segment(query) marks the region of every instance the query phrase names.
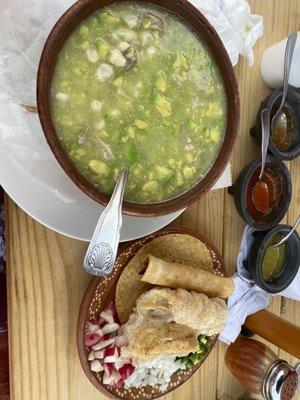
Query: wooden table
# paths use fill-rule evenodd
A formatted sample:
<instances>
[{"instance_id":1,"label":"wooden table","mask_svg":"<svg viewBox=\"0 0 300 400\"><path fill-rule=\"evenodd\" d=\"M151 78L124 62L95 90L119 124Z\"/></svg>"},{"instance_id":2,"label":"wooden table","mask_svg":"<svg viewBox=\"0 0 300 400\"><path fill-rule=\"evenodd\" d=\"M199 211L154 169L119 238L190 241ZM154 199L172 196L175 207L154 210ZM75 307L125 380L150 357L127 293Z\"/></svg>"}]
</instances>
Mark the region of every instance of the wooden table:
<instances>
[{"instance_id":1,"label":"wooden table","mask_svg":"<svg viewBox=\"0 0 300 400\"><path fill-rule=\"evenodd\" d=\"M66 238L45 228L21 211L11 200L7 200L8 278L11 378L12 400L86 400L105 399L93 387L84 375L79 362L75 341L76 326L78 311L82 297L91 278L83 271L82 264L86 243ZM233 175L235 179L243 166L259 155L259 149L248 134L249 128L253 125L260 102L270 90L263 83L260 73L260 59L263 52L268 46L286 36L290 31L299 30L300 20L300 0L250 0L253 13L264 15L265 34L255 46L255 65L249 69L246 60L241 60L235 70L239 85L241 101L241 124L236 145L231 158L233 169ZM189 227L206 235L215 243L222 253L230 273L235 272L235 263L243 229L243 224L236 211L231 196L224 190L218 190L209 193L206 197L188 209L174 225ZM166 397L166 399L205 400L219 399L224 400L236 399L242 392L241 386L229 373L224 364L225 344L219 343L203 366L190 381ZM278 315L300 325L300 303L276 296L269 309ZM287 223L293 223L299 211L300 199L300 159L289 164L293 180L293 200L286 219ZM297 361L272 346L279 355L291 362Z\"/></svg>"}]
</instances>

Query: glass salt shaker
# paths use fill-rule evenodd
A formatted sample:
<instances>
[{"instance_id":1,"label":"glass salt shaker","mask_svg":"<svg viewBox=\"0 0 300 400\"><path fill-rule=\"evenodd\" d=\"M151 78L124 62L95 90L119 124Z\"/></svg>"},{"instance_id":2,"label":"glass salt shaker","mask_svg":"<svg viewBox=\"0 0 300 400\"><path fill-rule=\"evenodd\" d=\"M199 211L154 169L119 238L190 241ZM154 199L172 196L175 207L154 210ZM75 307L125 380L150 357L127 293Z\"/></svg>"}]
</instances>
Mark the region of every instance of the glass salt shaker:
<instances>
[{"instance_id":1,"label":"glass salt shaker","mask_svg":"<svg viewBox=\"0 0 300 400\"><path fill-rule=\"evenodd\" d=\"M245 388L247 393L256 394L261 394L265 400L291 400L294 396L297 390L298 382L298 376L296 370L285 361L278 358L274 352L266 346L260 342L249 338L240 337L228 347L225 357L226 364L231 372L240 382Z\"/></svg>"}]
</instances>

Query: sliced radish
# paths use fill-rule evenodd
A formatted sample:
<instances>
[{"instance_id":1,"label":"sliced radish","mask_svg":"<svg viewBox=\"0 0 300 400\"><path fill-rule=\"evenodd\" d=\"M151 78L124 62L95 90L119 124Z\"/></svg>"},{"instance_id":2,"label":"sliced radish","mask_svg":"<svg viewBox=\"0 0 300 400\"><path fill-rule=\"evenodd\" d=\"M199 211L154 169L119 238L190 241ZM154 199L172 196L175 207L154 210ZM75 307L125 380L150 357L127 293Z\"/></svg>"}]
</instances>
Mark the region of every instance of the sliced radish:
<instances>
[{"instance_id":1,"label":"sliced radish","mask_svg":"<svg viewBox=\"0 0 300 400\"><path fill-rule=\"evenodd\" d=\"M114 347L110 348L106 348L105 351L105 355L104 362L107 363L115 363L119 357L119 353L117 347Z\"/></svg>"},{"instance_id":2,"label":"sliced radish","mask_svg":"<svg viewBox=\"0 0 300 400\"><path fill-rule=\"evenodd\" d=\"M106 348L104 351L104 357L111 356L117 356L118 358L119 353L118 355L118 350L116 346L111 346L113 347Z\"/></svg>"},{"instance_id":3,"label":"sliced radish","mask_svg":"<svg viewBox=\"0 0 300 400\"><path fill-rule=\"evenodd\" d=\"M111 310L113 315L117 315L117 311L115 305L116 304L112 301L113 302L110 302L107 308L107 309Z\"/></svg>"},{"instance_id":4,"label":"sliced radish","mask_svg":"<svg viewBox=\"0 0 300 400\"><path fill-rule=\"evenodd\" d=\"M129 378L130 375L134 372L135 368L132 364L126 364L118 370L121 376L124 381Z\"/></svg>"},{"instance_id":5,"label":"sliced radish","mask_svg":"<svg viewBox=\"0 0 300 400\"><path fill-rule=\"evenodd\" d=\"M88 360L91 361L92 361L96 358L95 353L93 350L91 350L88 356Z\"/></svg>"},{"instance_id":6,"label":"sliced radish","mask_svg":"<svg viewBox=\"0 0 300 400\"><path fill-rule=\"evenodd\" d=\"M112 324L109 323L105 325L102 329L103 334L106 335L104 334L109 334L115 332L119 330L120 325L116 323L112 323Z\"/></svg>"},{"instance_id":7,"label":"sliced radish","mask_svg":"<svg viewBox=\"0 0 300 400\"><path fill-rule=\"evenodd\" d=\"M114 364L115 369L118 370L124 366L125 365L127 360L123 360L122 358L118 358Z\"/></svg>"},{"instance_id":8,"label":"sliced radish","mask_svg":"<svg viewBox=\"0 0 300 400\"><path fill-rule=\"evenodd\" d=\"M106 374L106 375L111 376L112 372L113 374L114 368L112 364L104 364L104 366L103 364L104 370Z\"/></svg>"},{"instance_id":9,"label":"sliced radish","mask_svg":"<svg viewBox=\"0 0 300 400\"><path fill-rule=\"evenodd\" d=\"M104 350L97 350L99 351L94 351L94 357L97 359L103 359L105 356Z\"/></svg>"},{"instance_id":10,"label":"sliced radish","mask_svg":"<svg viewBox=\"0 0 300 400\"><path fill-rule=\"evenodd\" d=\"M120 378L120 374L116 371L112 371L114 372L110 375L109 375L105 372L103 375L103 384L108 385L115 385L115 383L119 381L121 377Z\"/></svg>"},{"instance_id":11,"label":"sliced radish","mask_svg":"<svg viewBox=\"0 0 300 400\"><path fill-rule=\"evenodd\" d=\"M124 382L124 381L120 376L119 380L115 381L115 385L117 388L121 388L123 386Z\"/></svg>"},{"instance_id":12,"label":"sliced radish","mask_svg":"<svg viewBox=\"0 0 300 400\"><path fill-rule=\"evenodd\" d=\"M104 358L104 362L108 364L110 363L113 364L117 361L118 357L114 356L108 356Z\"/></svg>"},{"instance_id":13,"label":"sliced radish","mask_svg":"<svg viewBox=\"0 0 300 400\"><path fill-rule=\"evenodd\" d=\"M105 311L103 311L100 313L100 317L103 318L106 322L110 324L114 323L114 319L112 315L112 314L109 313Z\"/></svg>"},{"instance_id":14,"label":"sliced radish","mask_svg":"<svg viewBox=\"0 0 300 400\"><path fill-rule=\"evenodd\" d=\"M109 334L109 338L116 338L118 336L118 332L116 331L114 332L113 332Z\"/></svg>"},{"instance_id":15,"label":"sliced radish","mask_svg":"<svg viewBox=\"0 0 300 400\"><path fill-rule=\"evenodd\" d=\"M85 345L89 347L93 346L99 342L102 338L101 336L95 333L86 333L85 336Z\"/></svg>"},{"instance_id":16,"label":"sliced radish","mask_svg":"<svg viewBox=\"0 0 300 400\"><path fill-rule=\"evenodd\" d=\"M128 344L126 339L125 336L117 336L115 339L115 345L118 347L122 347Z\"/></svg>"},{"instance_id":17,"label":"sliced radish","mask_svg":"<svg viewBox=\"0 0 300 400\"><path fill-rule=\"evenodd\" d=\"M88 321L87 324L87 329L89 333L93 333L95 332L100 328L98 324Z\"/></svg>"},{"instance_id":18,"label":"sliced radish","mask_svg":"<svg viewBox=\"0 0 300 400\"><path fill-rule=\"evenodd\" d=\"M99 327L101 328L108 322L103 319L104 318L99 318L98 323Z\"/></svg>"},{"instance_id":19,"label":"sliced radish","mask_svg":"<svg viewBox=\"0 0 300 400\"><path fill-rule=\"evenodd\" d=\"M97 334L102 338L103 338L105 334L103 333L102 329L98 328L96 332L95 330L95 334Z\"/></svg>"},{"instance_id":20,"label":"sliced radish","mask_svg":"<svg viewBox=\"0 0 300 400\"><path fill-rule=\"evenodd\" d=\"M110 377L106 372L104 372L103 377L103 384L107 385L111 385L113 382L113 381Z\"/></svg>"},{"instance_id":21,"label":"sliced radish","mask_svg":"<svg viewBox=\"0 0 300 400\"><path fill-rule=\"evenodd\" d=\"M104 370L103 366L102 365L99 360L93 360L90 364L91 371L96 372L100 372Z\"/></svg>"},{"instance_id":22,"label":"sliced radish","mask_svg":"<svg viewBox=\"0 0 300 400\"><path fill-rule=\"evenodd\" d=\"M113 338L109 338L111 339L103 340L102 340L98 343L93 346L92 345L92 349L97 351L105 348L113 344L114 344L115 339Z\"/></svg>"},{"instance_id":23,"label":"sliced radish","mask_svg":"<svg viewBox=\"0 0 300 400\"><path fill-rule=\"evenodd\" d=\"M112 377L114 383L115 385L117 381L118 382L121 378L120 374L116 371L113 371L112 376L111 374L111 379Z\"/></svg>"}]
</instances>

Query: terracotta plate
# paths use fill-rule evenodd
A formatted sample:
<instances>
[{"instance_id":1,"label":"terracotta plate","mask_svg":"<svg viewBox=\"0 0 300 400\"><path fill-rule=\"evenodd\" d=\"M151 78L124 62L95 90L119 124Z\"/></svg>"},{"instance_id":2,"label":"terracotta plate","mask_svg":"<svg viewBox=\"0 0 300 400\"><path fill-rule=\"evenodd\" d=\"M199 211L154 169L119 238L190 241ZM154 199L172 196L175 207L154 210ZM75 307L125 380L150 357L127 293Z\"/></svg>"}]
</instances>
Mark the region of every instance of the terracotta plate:
<instances>
[{"instance_id":1,"label":"terracotta plate","mask_svg":"<svg viewBox=\"0 0 300 400\"><path fill-rule=\"evenodd\" d=\"M204 360L192 369L177 372L173 375L172 380L166 392L162 392L158 389L148 387L137 389L132 389L126 390L122 388L115 388L111 386L107 386L102 383L102 373L95 373L90 370L90 366L88 360L88 350L84 344L84 337L86 330L86 324L88 320L93 321L97 320L101 311L114 299L117 282L122 272L127 265L129 261L144 244L159 236L177 233L182 234L188 234L197 238L207 246L211 253L213 261L214 273L223 276L227 275L223 261L219 252L216 248L207 238L200 234L197 234L189 230L170 229L170 230L161 231L141 239L128 246L120 254L116 262L116 266L112 275L105 278L100 278L96 277L92 279L83 299L80 309L77 330L77 345L81 364L85 373L94 386L101 392L114 399L120 399L131 400L136 399L143 400L156 398L175 389L189 379L193 374L202 364ZM216 342L218 335L215 335L212 339L210 352Z\"/></svg>"}]
</instances>

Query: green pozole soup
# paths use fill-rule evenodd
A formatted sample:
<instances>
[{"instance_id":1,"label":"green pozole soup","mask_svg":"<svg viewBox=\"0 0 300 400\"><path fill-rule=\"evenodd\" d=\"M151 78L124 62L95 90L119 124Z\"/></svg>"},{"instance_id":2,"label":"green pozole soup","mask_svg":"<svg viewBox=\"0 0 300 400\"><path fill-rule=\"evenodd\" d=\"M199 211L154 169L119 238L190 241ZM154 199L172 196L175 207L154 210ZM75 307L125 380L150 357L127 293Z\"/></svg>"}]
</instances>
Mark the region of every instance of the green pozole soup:
<instances>
[{"instance_id":1,"label":"green pozole soup","mask_svg":"<svg viewBox=\"0 0 300 400\"><path fill-rule=\"evenodd\" d=\"M124 197L129 201L143 203L159 202L173 198L183 193L204 177L214 162L223 140L226 120L226 101L221 77L212 57L196 35L178 17L163 9L144 3L124 2L98 10L82 22L68 38L59 54L52 82L51 104L54 124L62 144L70 158L82 175L103 192L111 194L120 170L124 168L130 172Z\"/></svg>"}]
</instances>

